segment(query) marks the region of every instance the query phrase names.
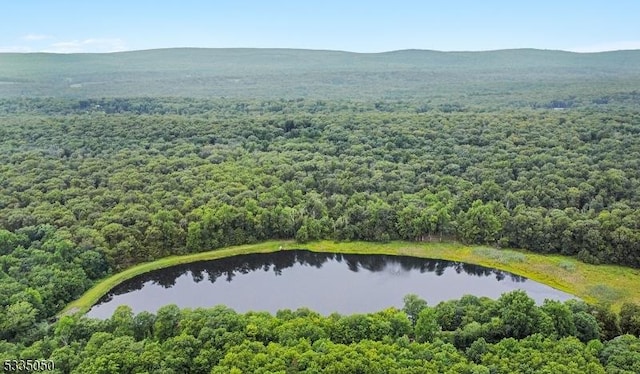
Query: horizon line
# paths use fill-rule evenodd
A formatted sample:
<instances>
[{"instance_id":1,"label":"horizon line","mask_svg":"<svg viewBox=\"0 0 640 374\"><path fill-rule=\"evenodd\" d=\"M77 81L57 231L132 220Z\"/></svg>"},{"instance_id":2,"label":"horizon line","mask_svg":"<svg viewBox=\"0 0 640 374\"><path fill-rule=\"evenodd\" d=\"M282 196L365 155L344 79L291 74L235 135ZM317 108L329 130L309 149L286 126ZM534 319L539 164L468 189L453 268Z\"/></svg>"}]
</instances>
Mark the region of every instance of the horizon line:
<instances>
[{"instance_id":1,"label":"horizon line","mask_svg":"<svg viewBox=\"0 0 640 374\"><path fill-rule=\"evenodd\" d=\"M593 54L632 51L640 51L638 48L606 50L598 51L582 51L526 47L489 49L485 50L441 50L431 49L409 48L375 52L360 52L336 49L310 48L279 47L185 47L166 47L139 49L131 49L117 50L105 52L60 52L41 50L43 51L0 51L0 54L17 54L21 55L38 54L63 55L99 55L142 52L170 50L183 50L187 49L198 50L284 50L299 51L332 52L367 55L391 53L415 51L422 52L451 53L482 53L508 51L538 51L559 52L577 54Z\"/></svg>"}]
</instances>

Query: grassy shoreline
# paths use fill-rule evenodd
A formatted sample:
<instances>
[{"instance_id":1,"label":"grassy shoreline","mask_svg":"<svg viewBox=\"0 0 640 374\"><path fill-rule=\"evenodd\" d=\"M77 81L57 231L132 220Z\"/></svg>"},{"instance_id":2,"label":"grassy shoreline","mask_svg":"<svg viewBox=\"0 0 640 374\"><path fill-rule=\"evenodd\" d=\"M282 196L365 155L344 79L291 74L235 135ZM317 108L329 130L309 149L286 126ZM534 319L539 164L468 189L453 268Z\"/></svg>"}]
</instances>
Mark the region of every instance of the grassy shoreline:
<instances>
[{"instance_id":1,"label":"grassy shoreline","mask_svg":"<svg viewBox=\"0 0 640 374\"><path fill-rule=\"evenodd\" d=\"M640 269L635 269L612 265L592 265L583 263L571 257L556 255L545 255L510 249L498 249L480 246L467 246L454 242L429 242L425 243L394 241L389 243L320 241L303 244L282 240L231 247L205 252L180 256L171 256L151 262L140 264L106 278L87 291L78 299L68 304L59 316L77 313L86 313L104 294L117 285L140 274L177 265L199 261L212 260L241 254L274 252L282 249L292 249L297 248L320 252L359 254L378 254L399 255L464 262L504 270L530 279L576 296L590 303L602 301L611 303L617 311L624 301L640 303Z\"/></svg>"}]
</instances>

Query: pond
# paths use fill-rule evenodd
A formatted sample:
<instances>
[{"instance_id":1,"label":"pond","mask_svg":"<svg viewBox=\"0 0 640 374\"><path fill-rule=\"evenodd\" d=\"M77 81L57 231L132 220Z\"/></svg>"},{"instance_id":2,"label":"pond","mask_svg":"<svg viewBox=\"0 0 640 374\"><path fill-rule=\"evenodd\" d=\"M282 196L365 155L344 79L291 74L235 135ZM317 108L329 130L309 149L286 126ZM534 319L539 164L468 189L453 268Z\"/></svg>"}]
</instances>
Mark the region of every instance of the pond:
<instances>
[{"instance_id":1,"label":"pond","mask_svg":"<svg viewBox=\"0 0 640 374\"><path fill-rule=\"evenodd\" d=\"M88 317L109 318L118 305L129 304L135 313L146 311L154 312L165 304L176 304L182 308L211 307L222 303L242 313L251 310L275 312L280 309L292 309L306 307L326 315L335 312L345 314L375 312L392 306L401 308L405 294L415 293L433 306L441 301L459 298L466 294L496 298L505 292L521 289L540 304L546 298L564 301L574 297L550 287L504 271L464 263L400 256L321 253L299 250L287 250L272 253L242 255L216 260L192 263L149 272L131 279L114 288L89 311Z\"/></svg>"}]
</instances>

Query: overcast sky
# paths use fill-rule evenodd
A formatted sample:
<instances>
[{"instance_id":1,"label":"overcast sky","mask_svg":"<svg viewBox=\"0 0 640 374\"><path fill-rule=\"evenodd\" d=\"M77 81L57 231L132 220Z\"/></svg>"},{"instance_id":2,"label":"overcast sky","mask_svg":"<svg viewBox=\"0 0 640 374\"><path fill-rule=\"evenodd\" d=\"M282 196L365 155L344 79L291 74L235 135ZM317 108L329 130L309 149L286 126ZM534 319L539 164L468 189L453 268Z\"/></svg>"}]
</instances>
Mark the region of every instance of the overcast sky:
<instances>
[{"instance_id":1,"label":"overcast sky","mask_svg":"<svg viewBox=\"0 0 640 374\"><path fill-rule=\"evenodd\" d=\"M582 0L523 1L513 0L371 1L327 0L321 1L235 0L225 1L185 0L173 1L153 0L0 0L0 52L106 52L175 47L198 47L227 48L241 47L326 49L359 52L377 52L405 49L426 49L448 51L490 50L510 48L537 48L587 52L622 49L640 49L640 0L612 0L604 1Z\"/></svg>"}]
</instances>

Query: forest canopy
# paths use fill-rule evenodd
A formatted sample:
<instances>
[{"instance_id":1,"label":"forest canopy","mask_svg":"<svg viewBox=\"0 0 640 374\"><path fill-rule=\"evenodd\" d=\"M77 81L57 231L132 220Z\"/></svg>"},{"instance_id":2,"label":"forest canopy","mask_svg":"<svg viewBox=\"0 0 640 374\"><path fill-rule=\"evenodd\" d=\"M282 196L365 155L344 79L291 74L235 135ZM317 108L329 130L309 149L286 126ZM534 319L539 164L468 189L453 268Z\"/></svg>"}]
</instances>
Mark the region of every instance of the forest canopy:
<instances>
[{"instance_id":1,"label":"forest canopy","mask_svg":"<svg viewBox=\"0 0 640 374\"><path fill-rule=\"evenodd\" d=\"M450 112L434 109L422 112L413 102L368 103L306 100L251 101L190 99L103 99L96 101L69 99L10 100L5 107L14 111L2 117L0 216L0 264L3 314L4 338L15 339L37 322L54 315L99 279L135 264L175 254L184 254L270 239L295 239L302 243L318 239L385 241L399 239L416 241L451 240L575 256L586 262L640 267L639 112L623 106L596 110L588 106L569 110L525 109Z\"/></svg>"},{"instance_id":2,"label":"forest canopy","mask_svg":"<svg viewBox=\"0 0 640 374\"><path fill-rule=\"evenodd\" d=\"M374 315L320 317L310 311L239 315L223 308L192 311L168 307L158 312L135 315L124 307L107 322L69 316L54 322L56 314L99 280L135 264L165 257L272 239L294 239L301 243L319 239L379 241L454 241L573 256L584 262L640 267L640 77L637 51L584 55L529 50L453 54L407 51L370 55L268 50L261 61L249 51L185 51L112 54L107 56L0 55L0 354L4 359L56 357L61 372L103 370L158 371L154 359L170 352L161 365L164 372L210 372L250 371L270 361L275 372L304 366L313 373L337 364L336 372L375 372L396 361L406 370L430 362L432 371L473 372L512 372L514 363L530 363L535 351L548 353L548 372L637 370L638 305L628 304L615 314L605 306L547 303L539 308L517 293L495 302L485 300L402 311L390 310ZM361 355L370 355L371 361L358 367ZM180 52L193 57L188 67ZM240 76L242 65L254 73Z\"/></svg>"},{"instance_id":3,"label":"forest canopy","mask_svg":"<svg viewBox=\"0 0 640 374\"><path fill-rule=\"evenodd\" d=\"M0 359L38 357L53 361L59 373L112 373L135 372L178 373L449 373L553 373L631 373L640 370L640 341L637 336L621 333L618 315L611 314L575 300L565 302L547 301L539 307L521 290L502 295L498 300L468 296L430 306L415 295L405 295L403 309L390 308L375 313L323 316L306 308L279 311L274 315L264 312L238 313L224 306L181 310L175 305L164 306L155 313L141 312L135 315L129 306L120 306L109 319L103 320L74 316L63 316L48 333L28 348L5 342L0 347Z\"/></svg>"}]
</instances>

